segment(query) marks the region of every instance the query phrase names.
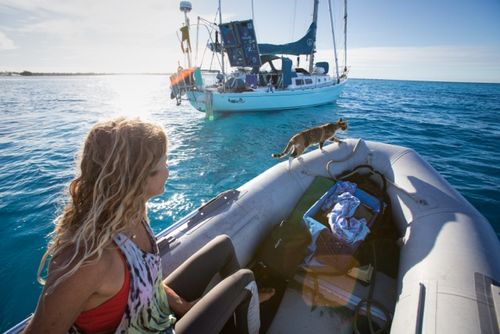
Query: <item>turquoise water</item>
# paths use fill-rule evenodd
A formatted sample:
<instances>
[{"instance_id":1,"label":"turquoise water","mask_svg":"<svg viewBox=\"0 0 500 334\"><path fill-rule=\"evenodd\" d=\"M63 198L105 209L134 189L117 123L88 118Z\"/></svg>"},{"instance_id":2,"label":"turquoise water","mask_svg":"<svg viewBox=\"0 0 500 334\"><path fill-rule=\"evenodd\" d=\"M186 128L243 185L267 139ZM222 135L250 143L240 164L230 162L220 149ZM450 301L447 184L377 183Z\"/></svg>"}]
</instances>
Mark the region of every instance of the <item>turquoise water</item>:
<instances>
[{"instance_id":1,"label":"turquoise water","mask_svg":"<svg viewBox=\"0 0 500 334\"><path fill-rule=\"evenodd\" d=\"M423 156L487 218L500 236L499 206L500 201L500 84L441 83L375 80L350 80L337 104L294 111L226 115L215 121L208 121L186 103L178 108L169 98L167 76L116 76L0 78L0 231L2 238L0 245L0 331L4 331L28 315L35 307L40 288L36 281L36 270L46 242L45 236L52 230L51 222L60 207L64 186L73 176L74 158L90 126L99 119L122 114L133 116L141 115L164 124L169 136L169 164L171 172L166 194L151 201L150 212L153 228L157 232L225 189L237 187L276 163L271 154L282 149L291 135L306 128L343 117L349 121L349 130L344 136L357 137L411 147Z\"/></svg>"}]
</instances>

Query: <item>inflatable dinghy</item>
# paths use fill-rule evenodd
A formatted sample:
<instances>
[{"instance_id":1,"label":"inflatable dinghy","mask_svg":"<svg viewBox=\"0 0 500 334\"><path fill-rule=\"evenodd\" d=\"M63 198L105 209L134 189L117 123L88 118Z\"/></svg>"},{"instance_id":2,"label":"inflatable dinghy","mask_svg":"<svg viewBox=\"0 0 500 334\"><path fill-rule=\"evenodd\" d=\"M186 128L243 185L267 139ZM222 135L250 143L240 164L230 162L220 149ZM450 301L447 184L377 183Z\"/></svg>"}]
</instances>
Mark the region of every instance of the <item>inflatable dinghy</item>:
<instances>
[{"instance_id":1,"label":"inflatable dinghy","mask_svg":"<svg viewBox=\"0 0 500 334\"><path fill-rule=\"evenodd\" d=\"M363 332L420 333L499 333L500 309L500 243L489 222L414 151L403 147L349 138L340 144L334 143L303 155L296 159L279 163L238 188L226 191L157 235L157 240L162 256L165 277L191 255L217 235L226 234L232 239L240 263L253 269L259 264L256 254L275 226L290 217L292 211L299 209L298 204L314 183L335 179L360 165L367 166L383 175L386 185L388 215L396 235L393 241L394 253L377 253L377 261L369 261L368 266L351 268L348 274L331 274L327 271L304 270L304 266L299 266L296 272L284 282L271 308L261 305L261 333L344 333ZM384 271L383 263L396 262L392 269ZM7 333L18 333L24 325L20 324ZM321 199L322 191L314 199Z\"/></svg>"}]
</instances>

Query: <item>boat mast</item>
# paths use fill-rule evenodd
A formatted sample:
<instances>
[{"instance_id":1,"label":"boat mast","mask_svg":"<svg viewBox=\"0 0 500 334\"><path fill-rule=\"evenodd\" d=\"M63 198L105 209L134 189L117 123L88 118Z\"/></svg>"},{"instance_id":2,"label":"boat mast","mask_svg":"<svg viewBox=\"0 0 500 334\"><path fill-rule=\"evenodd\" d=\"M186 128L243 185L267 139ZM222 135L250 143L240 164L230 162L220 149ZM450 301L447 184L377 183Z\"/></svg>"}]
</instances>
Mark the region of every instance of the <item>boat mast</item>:
<instances>
[{"instance_id":1,"label":"boat mast","mask_svg":"<svg viewBox=\"0 0 500 334\"><path fill-rule=\"evenodd\" d=\"M252 21L255 22L254 17L254 1L252 0L251 3L252 17Z\"/></svg>"},{"instance_id":2,"label":"boat mast","mask_svg":"<svg viewBox=\"0 0 500 334\"><path fill-rule=\"evenodd\" d=\"M329 12L331 25L332 35L334 50L335 65L336 71L336 81L338 84L339 80L339 76L338 59L337 55L336 42L334 29L333 10L331 2L331 0L328 1L329 5Z\"/></svg>"},{"instance_id":3,"label":"boat mast","mask_svg":"<svg viewBox=\"0 0 500 334\"><path fill-rule=\"evenodd\" d=\"M347 71L347 29L347 0L344 0L344 55L344 73L348 72Z\"/></svg>"},{"instance_id":4,"label":"boat mast","mask_svg":"<svg viewBox=\"0 0 500 334\"><path fill-rule=\"evenodd\" d=\"M195 67L198 63L198 55L199 37L200 19L199 15L197 19L196 32L196 39L195 56ZM201 68L201 63L200 66Z\"/></svg>"},{"instance_id":5,"label":"boat mast","mask_svg":"<svg viewBox=\"0 0 500 334\"><path fill-rule=\"evenodd\" d=\"M316 40L317 27L317 23L318 9L319 0L314 0L313 20L314 25L315 23L316 29L314 39L314 44ZM314 62L314 58L315 46L314 46L313 50L310 55L309 66L309 73L312 73L313 69Z\"/></svg>"},{"instance_id":6,"label":"boat mast","mask_svg":"<svg viewBox=\"0 0 500 334\"><path fill-rule=\"evenodd\" d=\"M180 4L180 9L183 13L184 11L185 20L185 24L189 38L189 33L190 26L189 19L187 15L187 13L191 11L192 7L191 3L188 1L181 1ZM189 39L188 38L188 46L186 49L187 59L188 63L188 67L191 68L191 48Z\"/></svg>"},{"instance_id":7,"label":"boat mast","mask_svg":"<svg viewBox=\"0 0 500 334\"><path fill-rule=\"evenodd\" d=\"M221 33L221 69L223 77L223 82L225 81L225 77L224 60L224 45L222 35ZM221 0L219 0L219 32L221 32L220 30L220 26L222 23L222 17L221 4Z\"/></svg>"}]
</instances>

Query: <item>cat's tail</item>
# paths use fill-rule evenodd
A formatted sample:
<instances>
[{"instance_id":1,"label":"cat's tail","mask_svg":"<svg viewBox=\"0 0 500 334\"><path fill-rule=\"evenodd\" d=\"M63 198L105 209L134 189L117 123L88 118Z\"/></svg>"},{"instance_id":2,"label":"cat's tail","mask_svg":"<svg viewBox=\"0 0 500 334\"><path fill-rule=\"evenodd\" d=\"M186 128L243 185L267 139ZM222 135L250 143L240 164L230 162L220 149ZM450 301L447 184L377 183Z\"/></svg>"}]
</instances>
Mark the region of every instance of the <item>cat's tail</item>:
<instances>
[{"instance_id":1,"label":"cat's tail","mask_svg":"<svg viewBox=\"0 0 500 334\"><path fill-rule=\"evenodd\" d=\"M290 149L292 145L290 142L289 142L285 148L281 153L276 153L272 154L272 157L275 158L281 158L289 153Z\"/></svg>"}]
</instances>

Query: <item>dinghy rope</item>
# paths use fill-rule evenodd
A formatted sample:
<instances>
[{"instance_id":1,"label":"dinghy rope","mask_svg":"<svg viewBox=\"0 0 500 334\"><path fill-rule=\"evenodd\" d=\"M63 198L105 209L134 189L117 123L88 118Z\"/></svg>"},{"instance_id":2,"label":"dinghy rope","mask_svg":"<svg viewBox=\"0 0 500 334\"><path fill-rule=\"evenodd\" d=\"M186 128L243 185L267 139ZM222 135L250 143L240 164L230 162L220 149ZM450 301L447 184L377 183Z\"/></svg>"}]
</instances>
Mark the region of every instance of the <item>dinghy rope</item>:
<instances>
[{"instance_id":1,"label":"dinghy rope","mask_svg":"<svg viewBox=\"0 0 500 334\"><path fill-rule=\"evenodd\" d=\"M329 161L328 162L326 166L327 172L330 176L330 177L335 180L337 179L333 176L332 176L329 170L329 167L331 163L336 163L345 161L351 158L355 153L359 144L362 140L363 139L359 138L356 143L352 151L345 157L341 159L333 159ZM305 170L302 170L301 173L305 175L312 176L317 176L317 173L313 173L309 171ZM338 143L339 145L342 143Z\"/></svg>"},{"instance_id":2,"label":"dinghy rope","mask_svg":"<svg viewBox=\"0 0 500 334\"><path fill-rule=\"evenodd\" d=\"M418 204L423 205L428 205L428 202L424 199L420 198L415 195L410 193L404 189L399 186L394 182L388 178L382 173L378 172L383 178L386 182L390 184L395 188L406 195ZM343 162L351 158L355 153L357 149L360 142L363 141L360 137L356 143L351 153L345 157L341 159L332 159L327 162L326 166L326 170L328 174L332 179L336 181L338 180L336 176L332 174L330 168L331 164L336 163ZM346 178L356 173L359 166L357 166L352 172L347 174L342 177ZM368 172L372 175L376 175L378 173L372 169L368 168ZM372 166L366 165L368 167Z\"/></svg>"},{"instance_id":3,"label":"dinghy rope","mask_svg":"<svg viewBox=\"0 0 500 334\"><path fill-rule=\"evenodd\" d=\"M373 298L374 289L376 280L377 268L377 260L375 247L373 239L370 243L371 244L373 259L372 259L374 268L369 289L367 298L363 298L356 306L354 312L353 331L357 334L361 333L358 327L358 321L362 308L362 306L366 305L366 315L368 323L369 329L370 334L376 334L385 333L389 329L389 325L391 324L393 315L391 313L384 305ZM380 328L376 330L374 329L373 324L371 308L373 306L377 307L384 313L385 319L384 325Z\"/></svg>"}]
</instances>

